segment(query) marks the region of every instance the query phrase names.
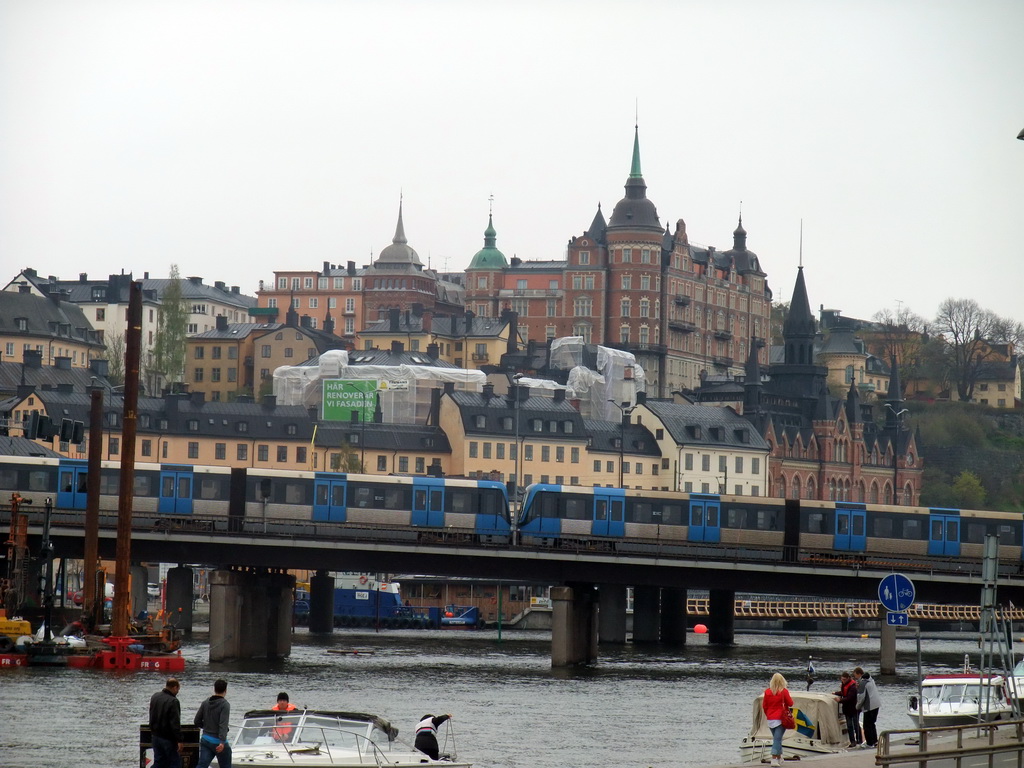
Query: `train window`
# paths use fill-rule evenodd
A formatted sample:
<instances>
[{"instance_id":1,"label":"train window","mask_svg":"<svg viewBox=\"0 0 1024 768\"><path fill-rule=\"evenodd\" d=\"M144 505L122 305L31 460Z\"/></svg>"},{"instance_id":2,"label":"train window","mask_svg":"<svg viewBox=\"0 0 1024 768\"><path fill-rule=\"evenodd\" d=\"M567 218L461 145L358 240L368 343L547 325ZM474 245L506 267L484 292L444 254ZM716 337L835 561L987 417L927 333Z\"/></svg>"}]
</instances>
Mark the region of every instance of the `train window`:
<instances>
[{"instance_id":1,"label":"train window","mask_svg":"<svg viewBox=\"0 0 1024 768\"><path fill-rule=\"evenodd\" d=\"M4 469L6 470L0 470L0 488L13 490L18 488L17 479L17 474L16 470Z\"/></svg>"},{"instance_id":2,"label":"train window","mask_svg":"<svg viewBox=\"0 0 1024 768\"><path fill-rule=\"evenodd\" d=\"M565 498L564 515L565 519L584 520L588 518L587 505L585 498L573 497Z\"/></svg>"},{"instance_id":3,"label":"train window","mask_svg":"<svg viewBox=\"0 0 1024 768\"><path fill-rule=\"evenodd\" d=\"M930 531L931 529L930 538L933 541L942 541L943 537L943 524L941 520L936 519L931 521Z\"/></svg>"},{"instance_id":4,"label":"train window","mask_svg":"<svg viewBox=\"0 0 1024 768\"><path fill-rule=\"evenodd\" d=\"M849 521L850 517L847 513L842 515L837 515L836 524L836 535L845 535L850 533Z\"/></svg>"},{"instance_id":5,"label":"train window","mask_svg":"<svg viewBox=\"0 0 1024 768\"><path fill-rule=\"evenodd\" d=\"M384 489L384 494L383 505L385 509L401 509L409 506L405 502L405 495L402 488L393 487Z\"/></svg>"},{"instance_id":6,"label":"train window","mask_svg":"<svg viewBox=\"0 0 1024 768\"><path fill-rule=\"evenodd\" d=\"M291 504L306 504L305 484L298 482L289 482L285 484L284 497L284 503Z\"/></svg>"},{"instance_id":7,"label":"train window","mask_svg":"<svg viewBox=\"0 0 1024 768\"><path fill-rule=\"evenodd\" d=\"M100 480L100 494L115 496L119 494L119 477L114 473L102 472Z\"/></svg>"},{"instance_id":8,"label":"train window","mask_svg":"<svg viewBox=\"0 0 1024 768\"><path fill-rule=\"evenodd\" d=\"M912 540L921 540L925 538L924 532L923 521L919 519L904 519L902 527L902 534L901 538Z\"/></svg>"},{"instance_id":9,"label":"train window","mask_svg":"<svg viewBox=\"0 0 1024 768\"><path fill-rule=\"evenodd\" d=\"M893 520L885 516L879 516L872 519L872 535L876 537L887 538L894 538L893 534L894 530Z\"/></svg>"},{"instance_id":10,"label":"train window","mask_svg":"<svg viewBox=\"0 0 1024 768\"><path fill-rule=\"evenodd\" d=\"M594 508L594 520L606 520L608 515L607 510L607 501L603 499L599 499L595 501Z\"/></svg>"},{"instance_id":11,"label":"train window","mask_svg":"<svg viewBox=\"0 0 1024 768\"><path fill-rule=\"evenodd\" d=\"M349 495L349 506L360 508L367 508L371 506L372 498L372 493L370 488L365 486L352 486ZM425 491L417 491L417 502L420 509L425 505Z\"/></svg>"},{"instance_id":12,"label":"train window","mask_svg":"<svg viewBox=\"0 0 1024 768\"><path fill-rule=\"evenodd\" d=\"M451 511L457 513L472 513L472 492L464 489L455 489L450 491L448 496L451 504Z\"/></svg>"},{"instance_id":13,"label":"train window","mask_svg":"<svg viewBox=\"0 0 1024 768\"><path fill-rule=\"evenodd\" d=\"M426 508L427 496L427 491L420 489L414 490L414 509L418 509L421 510ZM367 506L367 504L362 504L359 506Z\"/></svg>"},{"instance_id":14,"label":"train window","mask_svg":"<svg viewBox=\"0 0 1024 768\"><path fill-rule=\"evenodd\" d=\"M430 490L430 500L431 510L443 510L443 495L441 490Z\"/></svg>"},{"instance_id":15,"label":"train window","mask_svg":"<svg viewBox=\"0 0 1024 768\"><path fill-rule=\"evenodd\" d=\"M134 477L134 494L138 497L151 497L155 495L154 490L154 476L147 474L136 474ZM101 494L103 493L102 489L103 477L101 474ZM115 474L114 478L116 486L117 477Z\"/></svg>"},{"instance_id":16,"label":"train window","mask_svg":"<svg viewBox=\"0 0 1024 768\"><path fill-rule=\"evenodd\" d=\"M997 530L1000 544L1007 545L1016 545L1020 542L1018 534L1019 526L1003 524L998 526Z\"/></svg>"},{"instance_id":17,"label":"train window","mask_svg":"<svg viewBox=\"0 0 1024 768\"><path fill-rule=\"evenodd\" d=\"M706 525L710 527L717 527L721 524L719 522L720 510L718 506L714 506L708 505L706 511Z\"/></svg>"},{"instance_id":18,"label":"train window","mask_svg":"<svg viewBox=\"0 0 1024 768\"><path fill-rule=\"evenodd\" d=\"M986 532L986 525L982 522L968 522L963 528L963 542L980 544L984 542ZM956 541L955 530L955 523L950 523L946 533L946 540L952 541Z\"/></svg>"},{"instance_id":19,"label":"train window","mask_svg":"<svg viewBox=\"0 0 1024 768\"><path fill-rule=\"evenodd\" d=\"M223 498L221 478L214 476L202 476L198 478L199 488L198 498L202 499L213 500Z\"/></svg>"},{"instance_id":20,"label":"train window","mask_svg":"<svg viewBox=\"0 0 1024 768\"><path fill-rule=\"evenodd\" d=\"M852 515L852 534L858 536L863 536L865 533L865 515Z\"/></svg>"},{"instance_id":21,"label":"train window","mask_svg":"<svg viewBox=\"0 0 1024 768\"><path fill-rule=\"evenodd\" d=\"M809 511L806 517L806 532L814 534L822 534L826 532L826 524L825 513L818 511Z\"/></svg>"},{"instance_id":22,"label":"train window","mask_svg":"<svg viewBox=\"0 0 1024 768\"><path fill-rule=\"evenodd\" d=\"M317 483L315 490L315 504L318 506L322 506L328 504L328 499L330 487L328 483Z\"/></svg>"},{"instance_id":23,"label":"train window","mask_svg":"<svg viewBox=\"0 0 1024 768\"><path fill-rule=\"evenodd\" d=\"M775 509L761 509L756 511L757 523L756 528L760 530L775 531L779 530L779 511Z\"/></svg>"},{"instance_id":24,"label":"train window","mask_svg":"<svg viewBox=\"0 0 1024 768\"><path fill-rule=\"evenodd\" d=\"M653 523L653 509L652 504L645 502L636 502L631 504L631 508L630 521L637 523Z\"/></svg>"},{"instance_id":25,"label":"train window","mask_svg":"<svg viewBox=\"0 0 1024 768\"><path fill-rule=\"evenodd\" d=\"M557 505L557 495L550 493L538 494L538 503L541 517L552 518L557 518L558 514Z\"/></svg>"},{"instance_id":26,"label":"train window","mask_svg":"<svg viewBox=\"0 0 1024 768\"><path fill-rule=\"evenodd\" d=\"M485 489L480 491L479 496L479 508L478 513L482 515L497 515L501 514L501 506L500 504L501 496L500 492L490 489Z\"/></svg>"},{"instance_id":27,"label":"train window","mask_svg":"<svg viewBox=\"0 0 1024 768\"><path fill-rule=\"evenodd\" d=\"M331 486L331 502L332 506L345 506L345 485L338 483Z\"/></svg>"},{"instance_id":28,"label":"train window","mask_svg":"<svg viewBox=\"0 0 1024 768\"><path fill-rule=\"evenodd\" d=\"M683 507L677 504L665 504L661 511L661 524L679 525L684 524Z\"/></svg>"},{"instance_id":29,"label":"train window","mask_svg":"<svg viewBox=\"0 0 1024 768\"><path fill-rule=\"evenodd\" d=\"M611 502L611 520L614 522L623 522L624 514L624 507L622 499L613 499Z\"/></svg>"},{"instance_id":30,"label":"train window","mask_svg":"<svg viewBox=\"0 0 1024 768\"><path fill-rule=\"evenodd\" d=\"M35 491L45 492L50 490L50 484L48 478L50 473L45 470L29 471L28 480L28 490Z\"/></svg>"},{"instance_id":31,"label":"train window","mask_svg":"<svg viewBox=\"0 0 1024 768\"><path fill-rule=\"evenodd\" d=\"M747 510L742 508L737 508L733 507L726 510L725 519L725 527L736 529L743 529L747 528Z\"/></svg>"}]
</instances>

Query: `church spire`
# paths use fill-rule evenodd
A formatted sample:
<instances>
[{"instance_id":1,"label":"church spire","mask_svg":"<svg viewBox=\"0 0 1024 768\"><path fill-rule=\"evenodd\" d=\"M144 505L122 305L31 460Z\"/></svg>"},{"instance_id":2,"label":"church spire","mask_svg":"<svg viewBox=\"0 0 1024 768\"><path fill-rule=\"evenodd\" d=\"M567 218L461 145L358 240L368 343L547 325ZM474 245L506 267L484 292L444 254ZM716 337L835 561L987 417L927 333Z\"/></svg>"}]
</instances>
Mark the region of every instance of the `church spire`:
<instances>
[{"instance_id":1,"label":"church spire","mask_svg":"<svg viewBox=\"0 0 1024 768\"><path fill-rule=\"evenodd\" d=\"M400 204L398 218L395 235L392 242L395 244L407 244L408 242L404 231L403 216L403 201L400 196Z\"/></svg>"},{"instance_id":2,"label":"church spire","mask_svg":"<svg viewBox=\"0 0 1024 768\"><path fill-rule=\"evenodd\" d=\"M635 127L634 143L633 148L631 170L629 176L631 178L642 178L639 143L638 130L638 124Z\"/></svg>"},{"instance_id":3,"label":"church spire","mask_svg":"<svg viewBox=\"0 0 1024 768\"><path fill-rule=\"evenodd\" d=\"M814 365L813 347L816 330L814 318L811 312L802 267L800 265L788 313L783 326L783 333L785 348L785 363L789 365Z\"/></svg>"}]
</instances>

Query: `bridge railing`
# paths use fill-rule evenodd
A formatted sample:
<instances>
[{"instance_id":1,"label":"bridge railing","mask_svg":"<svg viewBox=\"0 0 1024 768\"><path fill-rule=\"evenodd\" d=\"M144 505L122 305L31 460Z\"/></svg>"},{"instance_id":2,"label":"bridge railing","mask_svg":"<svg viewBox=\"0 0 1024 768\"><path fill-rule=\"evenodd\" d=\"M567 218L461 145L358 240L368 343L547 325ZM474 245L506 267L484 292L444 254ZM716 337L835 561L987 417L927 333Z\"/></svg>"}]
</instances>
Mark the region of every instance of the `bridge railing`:
<instances>
[{"instance_id":1,"label":"bridge railing","mask_svg":"<svg viewBox=\"0 0 1024 768\"><path fill-rule=\"evenodd\" d=\"M954 768L961 768L965 761L969 765L978 765L983 759L989 767L995 765L1000 756L1009 757L1019 767L1024 765L1024 720L1012 720L981 724L886 731L880 734L876 756L876 765L885 767L916 764L921 768L927 768L930 762L952 760ZM1001 760L999 765L1007 765L1007 760Z\"/></svg>"}]
</instances>

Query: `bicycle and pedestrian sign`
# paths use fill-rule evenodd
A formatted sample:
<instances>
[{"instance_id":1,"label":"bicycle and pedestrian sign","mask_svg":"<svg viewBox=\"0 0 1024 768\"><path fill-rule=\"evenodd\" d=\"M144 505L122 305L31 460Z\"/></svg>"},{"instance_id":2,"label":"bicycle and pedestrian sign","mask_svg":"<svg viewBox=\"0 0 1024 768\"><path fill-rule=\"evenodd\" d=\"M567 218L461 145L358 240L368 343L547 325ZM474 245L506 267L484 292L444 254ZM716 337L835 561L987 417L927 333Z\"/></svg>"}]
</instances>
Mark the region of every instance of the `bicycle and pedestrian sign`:
<instances>
[{"instance_id":1,"label":"bicycle and pedestrian sign","mask_svg":"<svg viewBox=\"0 0 1024 768\"><path fill-rule=\"evenodd\" d=\"M908 608L914 603L915 589L911 579L901 574L891 574L881 580L878 587L878 596L881 603L887 612L887 626L908 626L909 622L907 612Z\"/></svg>"}]
</instances>

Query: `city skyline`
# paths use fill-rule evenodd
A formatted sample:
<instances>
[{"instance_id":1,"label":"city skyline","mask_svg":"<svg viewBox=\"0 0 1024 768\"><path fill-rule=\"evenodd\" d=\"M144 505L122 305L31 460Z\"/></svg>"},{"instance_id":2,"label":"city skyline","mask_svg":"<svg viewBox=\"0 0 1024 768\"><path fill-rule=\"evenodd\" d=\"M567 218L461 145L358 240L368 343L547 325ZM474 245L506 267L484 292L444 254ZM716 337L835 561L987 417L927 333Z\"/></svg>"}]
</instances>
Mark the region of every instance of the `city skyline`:
<instances>
[{"instance_id":1,"label":"city skyline","mask_svg":"<svg viewBox=\"0 0 1024 768\"><path fill-rule=\"evenodd\" d=\"M663 225L685 219L692 242L728 249L741 207L749 246L760 257L777 301L787 301L802 247L811 302L868 320L875 311L906 306L930 321L943 298L970 298L999 314L1023 321L1014 290L1024 273L1016 253L1024 146L1014 138L1024 123L1024 87L1016 79L1024 6L996 0L961 6L864 3L838 9L791 1L768 7L740 1L709 7L690 3L521 4L483 9L467 3L254 3L0 4L0 82L7 97L0 123L0 248L12 276L26 266L67 279L128 271L165 277L173 263L182 273L237 284L249 295L276 270L317 269L325 262L366 264L391 241L401 195L409 244L436 270L460 271L481 246L492 194L498 249L525 260L564 259L566 242L587 228L599 203L610 213L628 173L634 123L638 121L644 176ZM983 260L996 269L970 269Z\"/></svg>"}]
</instances>

